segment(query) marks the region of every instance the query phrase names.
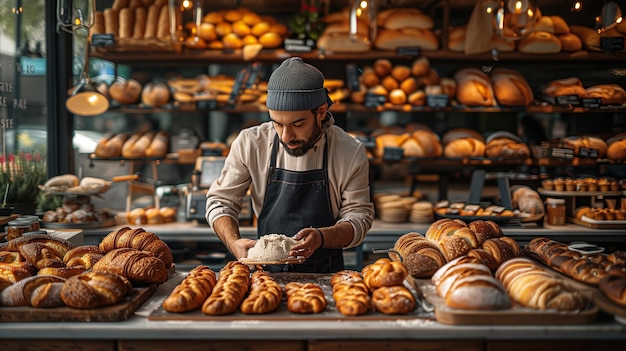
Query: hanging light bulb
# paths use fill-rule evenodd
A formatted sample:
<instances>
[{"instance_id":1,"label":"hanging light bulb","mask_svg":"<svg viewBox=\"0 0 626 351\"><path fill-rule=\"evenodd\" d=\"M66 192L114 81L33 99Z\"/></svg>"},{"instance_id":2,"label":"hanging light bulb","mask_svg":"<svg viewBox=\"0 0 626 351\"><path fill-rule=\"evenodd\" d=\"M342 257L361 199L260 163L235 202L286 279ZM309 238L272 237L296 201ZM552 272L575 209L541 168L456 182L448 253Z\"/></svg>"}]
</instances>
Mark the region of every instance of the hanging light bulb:
<instances>
[{"instance_id":1,"label":"hanging light bulb","mask_svg":"<svg viewBox=\"0 0 626 351\"><path fill-rule=\"evenodd\" d=\"M573 4L572 5L571 11L574 12L578 12L582 10L583 6L583 5L582 1L576 0L575 0Z\"/></svg>"},{"instance_id":2,"label":"hanging light bulb","mask_svg":"<svg viewBox=\"0 0 626 351\"><path fill-rule=\"evenodd\" d=\"M502 38L509 40L518 40L524 37L531 32L537 16L536 0L505 0L499 2L498 8L495 12L494 25L497 35Z\"/></svg>"},{"instance_id":3,"label":"hanging light bulb","mask_svg":"<svg viewBox=\"0 0 626 351\"><path fill-rule=\"evenodd\" d=\"M600 33L614 27L618 24L622 22L622 13L620 8L616 2L611 1L603 5L600 16L596 17L596 26L599 33Z\"/></svg>"}]
</instances>

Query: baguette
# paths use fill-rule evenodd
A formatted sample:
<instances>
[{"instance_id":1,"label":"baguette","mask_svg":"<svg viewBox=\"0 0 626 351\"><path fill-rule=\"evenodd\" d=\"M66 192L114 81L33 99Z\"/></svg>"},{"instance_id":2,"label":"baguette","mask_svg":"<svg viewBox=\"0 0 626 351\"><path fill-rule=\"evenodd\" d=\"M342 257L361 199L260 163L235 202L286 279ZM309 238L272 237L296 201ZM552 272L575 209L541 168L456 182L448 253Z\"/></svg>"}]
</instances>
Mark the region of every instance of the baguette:
<instances>
[{"instance_id":1,"label":"baguette","mask_svg":"<svg viewBox=\"0 0 626 351\"><path fill-rule=\"evenodd\" d=\"M134 11L130 8L124 8L119 11L119 21L118 19L119 27L119 38L131 38L133 35L133 23Z\"/></svg>"},{"instance_id":2,"label":"baguette","mask_svg":"<svg viewBox=\"0 0 626 351\"><path fill-rule=\"evenodd\" d=\"M134 17L133 30L132 37L136 39L143 39L145 34L147 17L147 10L144 6L135 8Z\"/></svg>"},{"instance_id":3,"label":"baguette","mask_svg":"<svg viewBox=\"0 0 626 351\"><path fill-rule=\"evenodd\" d=\"M122 156L125 158L139 158L147 156L145 153L152 141L154 137L155 133L151 131L147 132L133 134L124 144L122 148Z\"/></svg>"},{"instance_id":4,"label":"baguette","mask_svg":"<svg viewBox=\"0 0 626 351\"><path fill-rule=\"evenodd\" d=\"M108 8L103 11L105 23L105 34L112 34L116 39L119 35L119 10Z\"/></svg>"},{"instance_id":5,"label":"baguette","mask_svg":"<svg viewBox=\"0 0 626 351\"><path fill-rule=\"evenodd\" d=\"M144 38L155 38L157 34L157 29L159 21L160 7L155 5L151 5L148 9L146 21L146 26L144 36Z\"/></svg>"},{"instance_id":6,"label":"baguette","mask_svg":"<svg viewBox=\"0 0 626 351\"><path fill-rule=\"evenodd\" d=\"M39 289L37 288L56 282L66 282L64 278L46 275L38 275L26 278L8 287L0 292L0 305L10 307L20 307L24 306L41 307L53 307L62 306L63 302L59 303L61 297L56 293L60 293L57 286L50 286Z\"/></svg>"},{"instance_id":7,"label":"baguette","mask_svg":"<svg viewBox=\"0 0 626 351\"><path fill-rule=\"evenodd\" d=\"M126 278L133 283L160 284L165 282L168 277L168 272L162 260L154 256L149 252L131 248L119 248L108 252L93 266L92 271L118 274Z\"/></svg>"},{"instance_id":8,"label":"baguette","mask_svg":"<svg viewBox=\"0 0 626 351\"><path fill-rule=\"evenodd\" d=\"M119 157L121 154L123 146L130 136L128 133L119 133L115 134L111 134L107 135L100 139L95 149L94 153L96 157L102 158L106 158Z\"/></svg>"},{"instance_id":9,"label":"baguette","mask_svg":"<svg viewBox=\"0 0 626 351\"><path fill-rule=\"evenodd\" d=\"M163 301L163 307L165 311L176 313L191 311L200 308L206 299L210 296L212 291L216 284L216 277L215 272L208 267L203 265L199 265L191 270L185 279L178 285L174 289L167 298Z\"/></svg>"}]
</instances>

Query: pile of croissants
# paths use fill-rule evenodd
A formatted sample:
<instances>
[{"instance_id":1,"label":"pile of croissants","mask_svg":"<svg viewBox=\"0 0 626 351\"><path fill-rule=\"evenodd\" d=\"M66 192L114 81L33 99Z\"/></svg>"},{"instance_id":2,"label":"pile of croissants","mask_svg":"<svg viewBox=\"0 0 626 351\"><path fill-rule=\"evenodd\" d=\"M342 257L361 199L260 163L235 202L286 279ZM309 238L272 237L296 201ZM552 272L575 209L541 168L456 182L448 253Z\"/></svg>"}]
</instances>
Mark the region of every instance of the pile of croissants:
<instances>
[{"instance_id":1,"label":"pile of croissants","mask_svg":"<svg viewBox=\"0 0 626 351\"><path fill-rule=\"evenodd\" d=\"M116 304L135 292L136 285L161 284L167 280L173 261L171 250L157 235L139 228L135 229L125 227L110 233L97 245L76 246L72 242L45 234L35 234L23 236L0 245L0 306L11 307L29 306L42 308L67 306L79 309L87 309Z\"/></svg>"},{"instance_id":2,"label":"pile of croissants","mask_svg":"<svg viewBox=\"0 0 626 351\"><path fill-rule=\"evenodd\" d=\"M270 273L262 270L255 271L251 274L249 267L237 261L230 261L220 271L218 275L207 266L200 265L191 270L187 276L180 282L163 302L163 310L173 313L181 313L200 309L204 315L220 315L231 314L239 311L244 314L260 314L271 313L279 308L281 302L285 297L287 309L292 313L305 314L321 313L327 310L328 302L325 296L324 287L318 283L294 281L290 281L281 286ZM416 302L412 292L402 284L408 276L408 272L402 263L385 258L381 258L364 267L361 271L343 270L332 275L330 281L333 297L337 311L346 316L353 316L365 314L371 311L377 311L386 314L407 314L414 310Z\"/></svg>"}]
</instances>

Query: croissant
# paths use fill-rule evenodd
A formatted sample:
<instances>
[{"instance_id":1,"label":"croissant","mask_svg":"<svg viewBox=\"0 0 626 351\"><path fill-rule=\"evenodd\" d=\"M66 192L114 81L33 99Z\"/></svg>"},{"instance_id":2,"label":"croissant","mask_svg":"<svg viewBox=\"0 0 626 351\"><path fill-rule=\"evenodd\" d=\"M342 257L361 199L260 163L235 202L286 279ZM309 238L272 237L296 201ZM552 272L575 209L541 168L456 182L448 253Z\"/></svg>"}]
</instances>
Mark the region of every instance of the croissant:
<instances>
[{"instance_id":1,"label":"croissant","mask_svg":"<svg viewBox=\"0 0 626 351\"><path fill-rule=\"evenodd\" d=\"M202 305L202 313L210 315L221 315L234 313L237 309L247 293L249 288L250 270L247 266L237 261L230 261L227 265L220 270L218 281L211 294Z\"/></svg>"},{"instance_id":2,"label":"croissant","mask_svg":"<svg viewBox=\"0 0 626 351\"><path fill-rule=\"evenodd\" d=\"M104 254L98 246L92 245L85 245L76 247L68 251L63 257L63 261L67 267L79 266L83 266L87 270L91 269L96 262L104 256Z\"/></svg>"},{"instance_id":3,"label":"croissant","mask_svg":"<svg viewBox=\"0 0 626 351\"><path fill-rule=\"evenodd\" d=\"M379 258L374 262L364 267L361 272L362 272L364 282L371 291L383 286L389 286L402 285L404 280L409 274L405 266L400 262L392 261L387 258Z\"/></svg>"},{"instance_id":4,"label":"croissant","mask_svg":"<svg viewBox=\"0 0 626 351\"><path fill-rule=\"evenodd\" d=\"M39 307L55 307L64 305L59 296L60 291L58 285L52 286L45 286L54 283L59 282L63 283L67 280L54 276L49 276L39 275L26 278L8 287L0 292L0 305L12 307L28 306Z\"/></svg>"},{"instance_id":5,"label":"croissant","mask_svg":"<svg viewBox=\"0 0 626 351\"><path fill-rule=\"evenodd\" d=\"M147 232L142 228L132 229L129 227L124 227L110 233L99 243L99 248L105 253L117 248L133 248L144 251L149 251L164 262L165 266L169 268L173 262L173 257L170 249L155 233Z\"/></svg>"},{"instance_id":6,"label":"croissant","mask_svg":"<svg viewBox=\"0 0 626 351\"><path fill-rule=\"evenodd\" d=\"M512 238L505 236L500 237L488 239L481 245L481 248L489 253L498 263L498 265L511 258L521 256L521 251L516 241Z\"/></svg>"},{"instance_id":7,"label":"croissant","mask_svg":"<svg viewBox=\"0 0 626 351\"><path fill-rule=\"evenodd\" d=\"M626 277L622 276L609 275L600 280L598 287L601 292L609 299L619 305L626 307Z\"/></svg>"},{"instance_id":8,"label":"croissant","mask_svg":"<svg viewBox=\"0 0 626 351\"><path fill-rule=\"evenodd\" d=\"M527 258L519 257L508 260L503 263L496 272L496 277L503 285L511 298L526 307L537 309L552 309L564 311L580 310L586 307L588 303L587 299L563 281L553 276L548 272Z\"/></svg>"},{"instance_id":9,"label":"croissant","mask_svg":"<svg viewBox=\"0 0 626 351\"><path fill-rule=\"evenodd\" d=\"M250 291L248 297L242 302L240 310L245 314L262 314L275 311L279 307L283 294L283 289L267 272L259 270L252 274L250 282Z\"/></svg>"},{"instance_id":10,"label":"croissant","mask_svg":"<svg viewBox=\"0 0 626 351\"><path fill-rule=\"evenodd\" d=\"M319 313L323 312L325 310L327 303L322 289L318 285L311 283L305 283L305 284L294 282L290 282L285 285L285 289L287 298L287 306L288 310L294 313L304 314Z\"/></svg>"},{"instance_id":11,"label":"croissant","mask_svg":"<svg viewBox=\"0 0 626 351\"><path fill-rule=\"evenodd\" d=\"M415 299L411 292L405 286L393 286L389 287L382 287L377 289L372 292L372 302L375 309L380 312L386 314L407 314L414 310L416 305Z\"/></svg>"},{"instance_id":12,"label":"croissant","mask_svg":"<svg viewBox=\"0 0 626 351\"><path fill-rule=\"evenodd\" d=\"M134 283L160 284L166 281L168 277L168 272L163 261L152 255L151 253L131 248L121 248L112 250L107 253L93 266L92 271L115 273L123 276Z\"/></svg>"},{"instance_id":13,"label":"croissant","mask_svg":"<svg viewBox=\"0 0 626 351\"><path fill-rule=\"evenodd\" d=\"M60 294L61 298L66 305L74 308L85 309L111 305L115 304L122 300L125 296L131 295L134 291L133 287L129 280L120 275L106 272L90 271L71 277L64 283Z\"/></svg>"},{"instance_id":14,"label":"croissant","mask_svg":"<svg viewBox=\"0 0 626 351\"><path fill-rule=\"evenodd\" d=\"M191 270L182 282L176 286L167 298L163 301L163 307L165 311L176 313L191 311L201 307L205 300L210 296L212 291L216 284L216 277L215 272L208 267L203 265L199 265Z\"/></svg>"},{"instance_id":15,"label":"croissant","mask_svg":"<svg viewBox=\"0 0 626 351\"><path fill-rule=\"evenodd\" d=\"M75 247L73 243L67 240L45 234L30 234L5 242L7 243L0 244L0 251L4 251L19 252L20 247L26 244L36 242L41 243L48 248L52 249L62 257L66 252Z\"/></svg>"}]
</instances>

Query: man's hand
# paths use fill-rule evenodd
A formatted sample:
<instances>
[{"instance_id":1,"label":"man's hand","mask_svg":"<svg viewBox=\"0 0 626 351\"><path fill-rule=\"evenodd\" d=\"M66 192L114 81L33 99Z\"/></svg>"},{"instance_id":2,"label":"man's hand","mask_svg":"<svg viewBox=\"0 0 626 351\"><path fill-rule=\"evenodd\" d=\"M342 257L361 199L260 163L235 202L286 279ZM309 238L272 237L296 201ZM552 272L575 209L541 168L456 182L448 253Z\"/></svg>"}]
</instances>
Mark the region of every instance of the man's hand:
<instances>
[{"instance_id":1,"label":"man's hand","mask_svg":"<svg viewBox=\"0 0 626 351\"><path fill-rule=\"evenodd\" d=\"M316 250L322 247L324 240L323 235L318 229L314 228L303 228L297 233L292 238L301 242L293 247L291 248L290 256L296 257L299 256L303 256L306 258L310 257Z\"/></svg>"},{"instance_id":2,"label":"man's hand","mask_svg":"<svg viewBox=\"0 0 626 351\"><path fill-rule=\"evenodd\" d=\"M230 242L229 249L231 252L237 259L246 258L248 254L248 250L255 245L256 242L257 241L245 238L241 238L234 241Z\"/></svg>"}]
</instances>

